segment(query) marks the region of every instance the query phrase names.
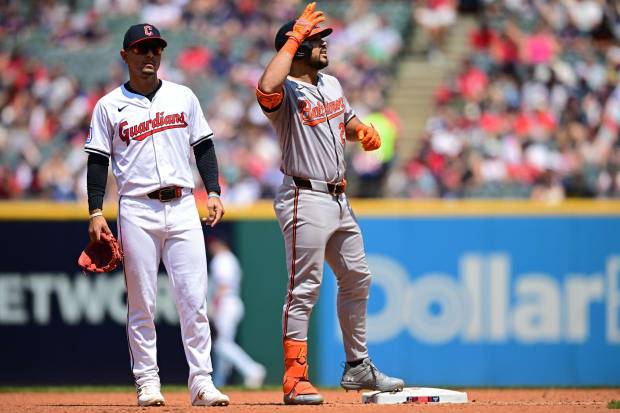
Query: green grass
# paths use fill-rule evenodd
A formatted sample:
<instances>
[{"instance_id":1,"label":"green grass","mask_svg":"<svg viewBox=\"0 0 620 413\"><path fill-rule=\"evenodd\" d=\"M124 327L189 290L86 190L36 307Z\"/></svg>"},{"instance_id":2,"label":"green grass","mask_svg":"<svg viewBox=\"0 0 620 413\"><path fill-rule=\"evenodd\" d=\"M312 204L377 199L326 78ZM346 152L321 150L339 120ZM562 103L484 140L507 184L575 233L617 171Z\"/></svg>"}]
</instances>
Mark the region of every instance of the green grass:
<instances>
[{"instance_id":1,"label":"green grass","mask_svg":"<svg viewBox=\"0 0 620 413\"><path fill-rule=\"evenodd\" d=\"M620 409L620 400L612 400L607 404L607 408L612 409Z\"/></svg>"}]
</instances>

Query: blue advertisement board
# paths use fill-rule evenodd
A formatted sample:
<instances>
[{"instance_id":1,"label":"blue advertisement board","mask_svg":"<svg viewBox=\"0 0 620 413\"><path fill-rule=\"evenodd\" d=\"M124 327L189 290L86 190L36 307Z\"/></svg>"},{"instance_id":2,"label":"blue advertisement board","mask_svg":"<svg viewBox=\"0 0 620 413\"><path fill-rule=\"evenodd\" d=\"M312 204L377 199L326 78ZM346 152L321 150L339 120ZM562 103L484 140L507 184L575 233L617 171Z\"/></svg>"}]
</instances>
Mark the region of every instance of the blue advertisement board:
<instances>
[{"instance_id":1,"label":"blue advertisement board","mask_svg":"<svg viewBox=\"0 0 620 413\"><path fill-rule=\"evenodd\" d=\"M367 258L373 277L368 306L367 336L370 356L377 366L387 374L403 378L408 386L430 385L453 386L579 386L620 385L620 216L541 217L492 217L364 218L359 220L364 237ZM344 355L336 308L336 283L332 271L326 265L319 305L320 331L319 385L339 385Z\"/></svg>"},{"instance_id":2,"label":"blue advertisement board","mask_svg":"<svg viewBox=\"0 0 620 413\"><path fill-rule=\"evenodd\" d=\"M131 364L126 337L126 296L122 266L112 273L83 275L77 265L77 258L88 241L88 221L0 221L0 243L3 247L0 253L0 385L77 385L132 384L134 380L130 368ZM187 382L188 368L183 349L178 315L163 265L160 269L155 317L157 334L158 362L162 382L180 384ZM217 232L207 229L211 233L226 239L230 231L230 223L219 224ZM116 234L116 222L108 220L111 229Z\"/></svg>"}]
</instances>

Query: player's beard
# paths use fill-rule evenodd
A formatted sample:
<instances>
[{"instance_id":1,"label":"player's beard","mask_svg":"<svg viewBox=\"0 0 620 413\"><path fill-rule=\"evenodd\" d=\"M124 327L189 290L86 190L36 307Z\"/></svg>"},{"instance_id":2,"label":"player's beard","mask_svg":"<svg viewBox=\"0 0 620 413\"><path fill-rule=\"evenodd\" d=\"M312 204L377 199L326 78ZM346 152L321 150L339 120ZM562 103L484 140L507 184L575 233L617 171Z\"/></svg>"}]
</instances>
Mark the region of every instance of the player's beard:
<instances>
[{"instance_id":1,"label":"player's beard","mask_svg":"<svg viewBox=\"0 0 620 413\"><path fill-rule=\"evenodd\" d=\"M308 64L314 69L319 70L323 69L328 66L328 60L326 57L324 61L321 60L320 56L315 59L314 58L310 58Z\"/></svg>"}]
</instances>

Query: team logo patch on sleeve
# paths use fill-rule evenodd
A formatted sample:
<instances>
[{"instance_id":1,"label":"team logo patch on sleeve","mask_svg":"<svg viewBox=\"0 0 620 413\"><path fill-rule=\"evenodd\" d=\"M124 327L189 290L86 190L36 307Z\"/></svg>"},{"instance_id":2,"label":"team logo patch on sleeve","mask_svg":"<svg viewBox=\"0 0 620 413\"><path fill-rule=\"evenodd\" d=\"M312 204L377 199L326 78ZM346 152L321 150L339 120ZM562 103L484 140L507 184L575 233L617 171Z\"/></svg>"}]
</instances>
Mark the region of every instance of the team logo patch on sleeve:
<instances>
[{"instance_id":1,"label":"team logo patch on sleeve","mask_svg":"<svg viewBox=\"0 0 620 413\"><path fill-rule=\"evenodd\" d=\"M88 135L87 134L86 144L89 144L92 140L92 124L89 128Z\"/></svg>"},{"instance_id":2,"label":"team logo patch on sleeve","mask_svg":"<svg viewBox=\"0 0 620 413\"><path fill-rule=\"evenodd\" d=\"M148 137L160 132L170 129L177 128L184 128L188 126L187 122L185 121L183 112L169 115L164 115L164 112L158 112L156 118L135 125L129 126L127 121L124 121L119 124L119 135L122 141L129 145L130 140L142 141Z\"/></svg>"}]
</instances>

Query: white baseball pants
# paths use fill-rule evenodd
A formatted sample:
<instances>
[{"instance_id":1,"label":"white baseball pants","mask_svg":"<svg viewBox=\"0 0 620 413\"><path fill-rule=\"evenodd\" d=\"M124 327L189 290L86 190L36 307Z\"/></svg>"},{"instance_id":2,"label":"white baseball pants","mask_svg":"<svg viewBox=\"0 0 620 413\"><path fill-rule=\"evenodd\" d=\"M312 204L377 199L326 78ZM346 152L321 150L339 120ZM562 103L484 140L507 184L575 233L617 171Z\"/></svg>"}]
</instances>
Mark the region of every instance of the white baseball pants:
<instances>
[{"instance_id":1,"label":"white baseball pants","mask_svg":"<svg viewBox=\"0 0 620 413\"><path fill-rule=\"evenodd\" d=\"M154 323L154 315L156 300L158 267L162 259L168 273L170 286L179 315L183 345L189 368L188 384L192 400L196 397L204 381L209 380L212 371L210 327L207 316L207 265L204 238L198 213L193 195L189 193L170 202L134 197L120 197L118 214L118 234L124 254L124 269L128 308L127 332L132 370L138 386L146 384L160 386L156 356L156 333Z\"/></svg>"}]
</instances>

